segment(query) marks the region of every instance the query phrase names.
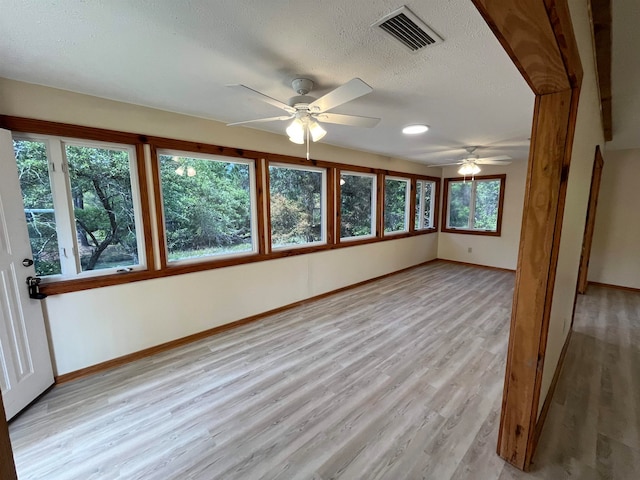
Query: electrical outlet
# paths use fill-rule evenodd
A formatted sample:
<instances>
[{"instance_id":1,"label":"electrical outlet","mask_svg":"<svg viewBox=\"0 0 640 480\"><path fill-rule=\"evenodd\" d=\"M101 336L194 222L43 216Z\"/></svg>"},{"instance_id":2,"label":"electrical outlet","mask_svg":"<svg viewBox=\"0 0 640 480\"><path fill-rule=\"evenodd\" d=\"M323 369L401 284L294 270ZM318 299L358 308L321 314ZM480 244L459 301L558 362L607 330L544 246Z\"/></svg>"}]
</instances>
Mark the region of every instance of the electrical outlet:
<instances>
[{"instance_id":1,"label":"electrical outlet","mask_svg":"<svg viewBox=\"0 0 640 480\"><path fill-rule=\"evenodd\" d=\"M472 253L472 247L468 247L468 253Z\"/></svg>"}]
</instances>

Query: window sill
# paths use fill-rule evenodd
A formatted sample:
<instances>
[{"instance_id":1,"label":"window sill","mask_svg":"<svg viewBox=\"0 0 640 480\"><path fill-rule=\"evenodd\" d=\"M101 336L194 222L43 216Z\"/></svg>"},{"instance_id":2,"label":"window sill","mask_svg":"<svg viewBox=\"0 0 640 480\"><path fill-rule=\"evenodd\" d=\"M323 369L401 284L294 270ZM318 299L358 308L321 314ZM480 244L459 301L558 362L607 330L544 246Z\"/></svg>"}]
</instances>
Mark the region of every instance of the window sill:
<instances>
[{"instance_id":1,"label":"window sill","mask_svg":"<svg viewBox=\"0 0 640 480\"><path fill-rule=\"evenodd\" d=\"M501 236L501 231L490 231L478 230L464 229L448 228L444 228L441 230L443 233L447 233L462 234L470 235L493 236L497 236L497 237Z\"/></svg>"}]
</instances>

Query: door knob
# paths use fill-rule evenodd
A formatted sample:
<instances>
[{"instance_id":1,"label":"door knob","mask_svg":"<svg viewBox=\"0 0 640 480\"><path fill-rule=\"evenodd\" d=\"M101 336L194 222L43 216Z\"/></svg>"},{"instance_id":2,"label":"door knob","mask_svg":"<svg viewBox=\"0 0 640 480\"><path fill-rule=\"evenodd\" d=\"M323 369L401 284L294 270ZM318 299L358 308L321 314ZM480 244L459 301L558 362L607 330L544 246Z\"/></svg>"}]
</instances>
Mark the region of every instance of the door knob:
<instances>
[{"instance_id":1,"label":"door knob","mask_svg":"<svg viewBox=\"0 0 640 480\"><path fill-rule=\"evenodd\" d=\"M22 262L23 266L28 267L34 264L33 260L29 258L24 258Z\"/></svg>"}]
</instances>

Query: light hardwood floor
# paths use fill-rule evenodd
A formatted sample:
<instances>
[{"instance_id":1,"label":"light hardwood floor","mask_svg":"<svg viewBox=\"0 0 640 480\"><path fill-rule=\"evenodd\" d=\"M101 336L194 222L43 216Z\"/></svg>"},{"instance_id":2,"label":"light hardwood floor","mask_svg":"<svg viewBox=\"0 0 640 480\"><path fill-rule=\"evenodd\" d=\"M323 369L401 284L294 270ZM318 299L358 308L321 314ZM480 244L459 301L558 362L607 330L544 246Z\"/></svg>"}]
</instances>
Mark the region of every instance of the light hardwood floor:
<instances>
[{"instance_id":1,"label":"light hardwood floor","mask_svg":"<svg viewBox=\"0 0 640 480\"><path fill-rule=\"evenodd\" d=\"M55 388L9 425L20 479L313 479L516 479L529 477L504 464L495 452L514 276L510 273L436 262L278 314L261 321L101 374ZM640 295L600 288L591 290L579 305L576 330L540 446L531 478L631 478L624 473L638 471L640 363L638 359Z\"/></svg>"}]
</instances>

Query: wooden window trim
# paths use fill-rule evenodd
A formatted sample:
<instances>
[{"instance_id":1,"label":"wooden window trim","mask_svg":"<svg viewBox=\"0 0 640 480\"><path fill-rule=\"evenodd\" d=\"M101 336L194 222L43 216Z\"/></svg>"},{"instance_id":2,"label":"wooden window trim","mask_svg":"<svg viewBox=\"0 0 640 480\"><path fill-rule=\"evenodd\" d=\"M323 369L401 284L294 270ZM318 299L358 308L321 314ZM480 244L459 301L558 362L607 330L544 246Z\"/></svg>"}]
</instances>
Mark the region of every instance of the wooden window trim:
<instances>
[{"instance_id":1,"label":"wooden window trim","mask_svg":"<svg viewBox=\"0 0 640 480\"><path fill-rule=\"evenodd\" d=\"M473 181L480 180L500 180L500 194L498 203L497 231L485 231L473 229L453 228L447 226L447 222L449 205L448 199L449 189L449 183L454 182L464 181L466 177L457 177L445 178L443 184L443 209L441 223L441 231L447 233L471 235L492 236L498 237L501 236L501 230L503 214L505 192L506 174L499 174L495 175L489 175L475 176ZM466 178L468 182L470 180Z\"/></svg>"},{"instance_id":2,"label":"wooden window trim","mask_svg":"<svg viewBox=\"0 0 640 480\"><path fill-rule=\"evenodd\" d=\"M313 171L323 170L325 183L324 188L326 197L324 203L326 221L324 226L325 230L324 235L324 242L313 242L312 244L288 245L274 248L272 242L270 184L267 192L267 202L269 215L267 221L267 226L269 237L269 241L268 248L272 256L291 251L301 251L308 253L318 251L317 249L326 249L335 245L334 236L335 222L333 218L329 218L330 212L332 216L334 215L333 208L333 201L330 194L334 193L334 186L331 184L334 178L333 172L334 168L328 168L323 166L311 165L307 163L291 162L290 161L284 162L277 160L269 160L267 157L266 161L265 176L270 179L269 170L271 166L283 168L288 168L288 164L293 169ZM329 230L330 226L334 230Z\"/></svg>"},{"instance_id":3,"label":"wooden window trim","mask_svg":"<svg viewBox=\"0 0 640 480\"><path fill-rule=\"evenodd\" d=\"M261 205L262 199L258 188L261 184L261 168L262 159L243 156L227 157L220 154L212 154L201 150L197 152L185 150L158 148L154 145L151 151L151 161L154 168L153 173L157 226L159 237L161 268L175 269L179 267L200 264L213 264L222 263L226 260L232 260L264 254L264 244L261 238L264 220ZM176 153L193 154L194 158L207 160L202 156L196 156L202 154L207 156L214 155L222 162L225 157L232 163L235 161L249 165L253 170L253 176L255 180L255 216L256 222L254 230L256 250L254 251L232 254L211 255L200 258L188 259L192 261L183 261L172 263L168 260L164 214L164 205L162 194L160 171L160 161L158 150Z\"/></svg>"},{"instance_id":4,"label":"wooden window trim","mask_svg":"<svg viewBox=\"0 0 640 480\"><path fill-rule=\"evenodd\" d=\"M147 269L135 271L102 275L95 277L52 281L43 285L41 291L48 295L61 294L215 269L341 248L346 248L384 241L390 241L437 232L441 178L425 175L312 159L308 161L302 158L237 148L97 128L4 115L0 115L0 127L17 133L40 134L85 140L127 144L135 148L137 159L138 187L141 199L145 254L147 258ZM255 163L257 211L258 252L240 256L213 258L192 264L168 265L165 244L165 235L157 149L177 150L197 154L201 153L241 159L252 159ZM269 162L326 169L327 213L326 244L271 250L269 183L268 168ZM384 179L386 175L407 179L413 186L417 180L436 182L436 202L434 206L434 228L383 235ZM376 176L375 237L340 241L338 228L339 174L343 170L347 172L372 174ZM156 228L159 257L155 253L153 232ZM149 145L150 171L146 162L145 145ZM155 222L151 221L151 197L153 193Z\"/></svg>"},{"instance_id":5,"label":"wooden window trim","mask_svg":"<svg viewBox=\"0 0 640 480\"><path fill-rule=\"evenodd\" d=\"M51 279L42 284L41 291L48 295L56 294L58 289L68 292L118 284L127 283L133 279L145 278L155 271L156 260L153 246L152 229L152 224L150 212L150 195L148 186L144 147L145 136L123 132L47 121L0 115L0 128L9 129L12 133L33 134L57 137L63 140L95 141L129 146L134 150L136 157L136 165L137 187L140 198L141 216L146 268L128 272L123 272L99 275L87 277L57 280Z\"/></svg>"}]
</instances>

